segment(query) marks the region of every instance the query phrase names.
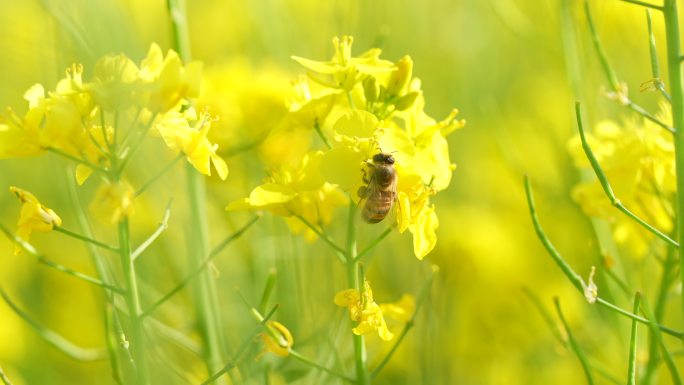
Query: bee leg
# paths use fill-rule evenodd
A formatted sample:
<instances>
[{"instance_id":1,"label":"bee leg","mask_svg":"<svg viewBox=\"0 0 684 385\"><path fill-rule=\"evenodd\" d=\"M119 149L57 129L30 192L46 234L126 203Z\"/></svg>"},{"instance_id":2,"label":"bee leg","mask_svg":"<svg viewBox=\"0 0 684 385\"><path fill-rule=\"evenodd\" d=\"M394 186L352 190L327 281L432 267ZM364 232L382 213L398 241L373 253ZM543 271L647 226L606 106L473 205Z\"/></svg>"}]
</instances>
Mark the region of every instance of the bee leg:
<instances>
[{"instance_id":1,"label":"bee leg","mask_svg":"<svg viewBox=\"0 0 684 385\"><path fill-rule=\"evenodd\" d=\"M359 198L364 198L366 195L368 191L368 190L367 186L360 186L358 190L357 189L357 194Z\"/></svg>"},{"instance_id":2,"label":"bee leg","mask_svg":"<svg viewBox=\"0 0 684 385\"><path fill-rule=\"evenodd\" d=\"M362 180L365 184L369 184L370 182L367 177L367 174L365 169L363 168L361 169L363 174Z\"/></svg>"}]
</instances>

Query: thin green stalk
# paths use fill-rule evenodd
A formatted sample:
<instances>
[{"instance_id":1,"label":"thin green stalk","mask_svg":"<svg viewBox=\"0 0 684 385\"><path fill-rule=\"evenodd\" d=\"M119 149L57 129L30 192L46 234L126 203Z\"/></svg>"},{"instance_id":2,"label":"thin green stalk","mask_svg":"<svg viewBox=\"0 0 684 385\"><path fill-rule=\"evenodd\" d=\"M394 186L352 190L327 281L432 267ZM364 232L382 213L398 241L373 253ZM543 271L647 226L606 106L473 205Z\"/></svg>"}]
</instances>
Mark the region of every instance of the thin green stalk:
<instances>
[{"instance_id":1,"label":"thin green stalk","mask_svg":"<svg viewBox=\"0 0 684 385\"><path fill-rule=\"evenodd\" d=\"M356 205L350 198L347 228L346 258L348 286L361 292L364 286L364 282L359 282L359 262L357 258L356 225ZM357 385L366 385L370 384L370 377L367 364L367 353L364 341L364 337L361 335L352 334L354 347L354 358L356 369L356 381Z\"/></svg>"},{"instance_id":2,"label":"thin green stalk","mask_svg":"<svg viewBox=\"0 0 684 385\"><path fill-rule=\"evenodd\" d=\"M5 373L4 372L0 366L0 380L2 380L3 384L6 385L12 385L12 383Z\"/></svg>"},{"instance_id":3,"label":"thin green stalk","mask_svg":"<svg viewBox=\"0 0 684 385\"><path fill-rule=\"evenodd\" d=\"M670 293L670 287L677 277L675 267L678 262L675 255L675 247L668 247L667 255L665 260L662 265L662 272L656 300L654 313L650 317L648 312L644 311L645 316L651 321L657 322L663 319L666 305ZM657 329L651 328L651 336L649 342L649 346L648 361L642 379L642 384L647 385L652 384L656 372L661 358L660 349L661 344L660 342L661 336ZM645 299L642 304L642 308L648 307ZM651 322L648 327L652 326ZM658 333L657 337L655 333Z\"/></svg>"},{"instance_id":4,"label":"thin green stalk","mask_svg":"<svg viewBox=\"0 0 684 385\"><path fill-rule=\"evenodd\" d=\"M185 154L181 153L165 166L151 178L142 185L135 193L136 197L140 195L155 182L173 168L173 167L177 162L185 157Z\"/></svg>"},{"instance_id":5,"label":"thin green stalk","mask_svg":"<svg viewBox=\"0 0 684 385\"><path fill-rule=\"evenodd\" d=\"M134 262L168 227L168 222L170 215L170 211L172 200L169 200L165 210L164 215L157 229L140 245L132 252L131 257Z\"/></svg>"},{"instance_id":6,"label":"thin green stalk","mask_svg":"<svg viewBox=\"0 0 684 385\"><path fill-rule=\"evenodd\" d=\"M141 308L134 263L131 255L129 225L127 218L119 222L118 229L120 257L123 269L126 286L126 292L125 297L130 323L129 339L132 356L135 363L137 385L146 385L150 384L147 359L147 355L143 325L143 321L140 315Z\"/></svg>"},{"instance_id":7,"label":"thin green stalk","mask_svg":"<svg viewBox=\"0 0 684 385\"><path fill-rule=\"evenodd\" d=\"M42 338L47 342L71 358L78 361L86 362L102 360L106 358L106 353L104 349L93 349L83 348L74 344L61 335L47 328L32 318L15 304L9 297L2 287L0 287L0 295L9 307L32 328Z\"/></svg>"},{"instance_id":8,"label":"thin green stalk","mask_svg":"<svg viewBox=\"0 0 684 385\"><path fill-rule=\"evenodd\" d=\"M84 241L92 244L118 253L118 249L114 246L101 242L91 238L71 231L59 226L54 226L54 230L58 232L62 233L68 236Z\"/></svg>"},{"instance_id":9,"label":"thin green stalk","mask_svg":"<svg viewBox=\"0 0 684 385\"><path fill-rule=\"evenodd\" d=\"M637 345L637 337L638 325L636 320L633 320L632 323L630 337L630 346L628 362L628 374L627 385L636 385ZM641 293L637 292L634 299L633 313L638 313L640 304L641 297Z\"/></svg>"},{"instance_id":10,"label":"thin green stalk","mask_svg":"<svg viewBox=\"0 0 684 385\"><path fill-rule=\"evenodd\" d=\"M260 216L256 216L239 230L228 237L213 250L207 258L206 258L176 286L142 313L140 317L147 317L162 304L166 302L170 298L184 288L197 276L204 271L210 262L222 251L225 246L240 236L260 218Z\"/></svg>"},{"instance_id":11,"label":"thin green stalk","mask_svg":"<svg viewBox=\"0 0 684 385\"><path fill-rule=\"evenodd\" d=\"M53 147L47 147L48 151L56 154L65 158L86 166L96 171L107 175L108 171L105 169L86 160L81 158L76 157L61 150Z\"/></svg>"},{"instance_id":12,"label":"thin green stalk","mask_svg":"<svg viewBox=\"0 0 684 385\"><path fill-rule=\"evenodd\" d=\"M332 147L330 143L322 131L318 120L317 117L314 121L314 129L328 149L332 149Z\"/></svg>"},{"instance_id":13,"label":"thin green stalk","mask_svg":"<svg viewBox=\"0 0 684 385\"><path fill-rule=\"evenodd\" d=\"M290 348L289 353L292 357L307 365L311 366L334 376L350 383L356 384L355 380L343 374L319 364L297 352L294 349Z\"/></svg>"},{"instance_id":14,"label":"thin green stalk","mask_svg":"<svg viewBox=\"0 0 684 385\"><path fill-rule=\"evenodd\" d=\"M123 385L123 380L124 376L122 372L117 351L117 343L115 335L110 331L114 330L114 305L108 301L105 306L104 316L105 324L105 340L110 363L110 367L114 381L120 385Z\"/></svg>"},{"instance_id":15,"label":"thin green stalk","mask_svg":"<svg viewBox=\"0 0 684 385\"><path fill-rule=\"evenodd\" d=\"M682 385L682 381L678 371L676 363L675 363L671 354L667 348L662 338L660 331L656 322L657 320L652 312L647 300L644 297L641 304L641 308L643 313L649 321L648 325L651 332L652 339L655 341L656 345L660 347L663 359L669 371L674 385Z\"/></svg>"},{"instance_id":16,"label":"thin green stalk","mask_svg":"<svg viewBox=\"0 0 684 385\"><path fill-rule=\"evenodd\" d=\"M583 280L570 266L563 258L559 252L555 248L545 233L540 223L538 218L530 184L529 178L525 177L524 182L528 205L535 230L538 237L548 253L575 287L583 294L585 285ZM608 308L620 314L636 320L645 324L649 322L648 320L618 307L607 301L597 296L595 303ZM683 332L677 331L662 325L658 324L658 328L665 333L669 334L680 339L684 336Z\"/></svg>"},{"instance_id":17,"label":"thin green stalk","mask_svg":"<svg viewBox=\"0 0 684 385\"><path fill-rule=\"evenodd\" d=\"M277 272L274 267L269 273L266 284L263 291L260 303L258 309L261 312L265 312L267 306L271 295L275 286Z\"/></svg>"},{"instance_id":18,"label":"thin green stalk","mask_svg":"<svg viewBox=\"0 0 684 385\"><path fill-rule=\"evenodd\" d=\"M649 52L651 63L652 75L655 87L659 90L662 95L669 101L671 101L670 95L666 92L664 84L661 77L660 71L660 67L656 45L656 42L653 30L651 10L649 9L645 10L646 14L648 31Z\"/></svg>"},{"instance_id":19,"label":"thin green stalk","mask_svg":"<svg viewBox=\"0 0 684 385\"><path fill-rule=\"evenodd\" d=\"M663 10L665 23L667 47L667 59L669 78L669 86L672 98L672 106L673 124L675 131L674 137L677 183L677 196L676 205L680 212L677 216L677 224L679 245L678 249L680 261L680 284L684 284L684 248L684 216L681 212L684 208L684 87L682 80L680 57L681 53L677 4L676 0L665 0ZM684 294L680 298L682 311L684 314Z\"/></svg>"},{"instance_id":20,"label":"thin green stalk","mask_svg":"<svg viewBox=\"0 0 684 385\"><path fill-rule=\"evenodd\" d=\"M593 377L588 359L584 352L575 339L567 322L564 317L560 307L559 299L555 296L554 301L558 315L561 321L564 326L570 345L572 349L575 353L580 361L589 385L593 385L594 383Z\"/></svg>"},{"instance_id":21,"label":"thin green stalk","mask_svg":"<svg viewBox=\"0 0 684 385\"><path fill-rule=\"evenodd\" d=\"M587 141L582 121L581 112L581 105L577 101L575 105L576 116L582 147L606 195L609 199L612 205L635 221L647 230L671 245L677 247L680 245L664 233L651 225L627 209L615 195L609 182L599 163Z\"/></svg>"},{"instance_id":22,"label":"thin green stalk","mask_svg":"<svg viewBox=\"0 0 684 385\"><path fill-rule=\"evenodd\" d=\"M203 178L190 163L186 164L187 187L190 209L190 217L188 229L190 267L197 272L197 279L193 281L195 302L197 307L198 322L205 350L205 362L210 373L215 372L221 368L226 354L224 346L225 340L223 336L222 322L219 310L220 308L214 278L209 270L204 269L204 261L210 256L209 249L205 183ZM219 384L224 384L226 380L220 380Z\"/></svg>"},{"instance_id":23,"label":"thin green stalk","mask_svg":"<svg viewBox=\"0 0 684 385\"><path fill-rule=\"evenodd\" d=\"M116 341L123 338L123 328L114 303L114 297L111 291L105 290L104 294L107 301L105 311L105 337L108 344L108 351L110 358L113 379L121 385L123 380L122 368L118 358L117 347ZM73 174L70 170L66 170L67 178L72 181L67 184L69 192L69 197L74 208L81 232L88 238L94 238L82 205L76 188L77 184ZM115 282L105 261L100 254L99 249L90 243L85 244L89 251L99 277L106 283L115 286ZM126 344L119 343L118 347L124 350L127 358L132 364L132 355Z\"/></svg>"},{"instance_id":24,"label":"thin green stalk","mask_svg":"<svg viewBox=\"0 0 684 385\"><path fill-rule=\"evenodd\" d=\"M337 255L339 259L340 258L343 263L346 263L346 259L344 259L344 255L346 254L346 250L337 245L333 240L331 240L329 236L312 224L302 216L293 212L289 212L297 218L305 225L313 231L326 243L332 248L333 248ZM342 256L339 255L342 254Z\"/></svg>"},{"instance_id":25,"label":"thin green stalk","mask_svg":"<svg viewBox=\"0 0 684 385\"><path fill-rule=\"evenodd\" d=\"M626 3L628 3L638 5L644 7L661 11L662 11L664 7L653 4L652 4L637 0L619 0Z\"/></svg>"},{"instance_id":26,"label":"thin green stalk","mask_svg":"<svg viewBox=\"0 0 684 385\"><path fill-rule=\"evenodd\" d=\"M259 322L243 342L230 360L218 371L212 375L206 380L199 385L206 385L211 383L222 376L224 374L236 367L241 357L247 349L253 342L254 338L261 333L265 325L275 313L278 308L276 304L266 316L261 318Z\"/></svg>"},{"instance_id":27,"label":"thin green stalk","mask_svg":"<svg viewBox=\"0 0 684 385\"><path fill-rule=\"evenodd\" d=\"M377 238L367 246L360 252L358 254L356 258L359 261L368 254L383 240L391 233L392 229L391 226L383 231L378 238Z\"/></svg>"},{"instance_id":28,"label":"thin green stalk","mask_svg":"<svg viewBox=\"0 0 684 385\"><path fill-rule=\"evenodd\" d=\"M16 243L26 252L37 259L39 263L87 282L121 294L126 292L122 289L104 282L101 280L69 268L53 261L47 258L36 250L34 246L14 234L1 224L0 226L0 230L10 239Z\"/></svg>"},{"instance_id":29,"label":"thin green stalk","mask_svg":"<svg viewBox=\"0 0 684 385\"><path fill-rule=\"evenodd\" d=\"M629 99L628 95L620 95L622 92L622 87L613 69L608 62L607 56L602 46L593 20L588 1L585 0L584 5L586 17L593 43L603 70L610 84L611 90L623 98L619 101L622 103L628 108L665 129L670 132L674 132L673 128L662 122L643 108L630 100ZM631 0L621 0L638 4L641 3L637 1L635 2ZM656 8L656 6L651 6L651 8Z\"/></svg>"},{"instance_id":30,"label":"thin green stalk","mask_svg":"<svg viewBox=\"0 0 684 385\"><path fill-rule=\"evenodd\" d=\"M119 165L116 169L116 177L120 176L123 172L126 166L130 161L142 144L148 133L152 127L155 119L156 119L157 113L153 113L150 118L147 125L144 128L142 132L141 131L137 140L130 148L123 151L125 154ZM113 156L117 158L117 155Z\"/></svg>"},{"instance_id":31,"label":"thin green stalk","mask_svg":"<svg viewBox=\"0 0 684 385\"><path fill-rule=\"evenodd\" d=\"M400 335L390 350L377 366L371 373L371 379L375 378L389 362L408 333L415 325L415 319L427 297L433 281L440 268L433 264L431 273L429 277L423 285L419 294L418 295L414 312L410 319L405 325Z\"/></svg>"},{"instance_id":32,"label":"thin green stalk","mask_svg":"<svg viewBox=\"0 0 684 385\"><path fill-rule=\"evenodd\" d=\"M198 322L205 353L204 361L210 374L221 368L226 355L219 302L214 279L210 271L202 269L195 284L194 296L197 307ZM190 217L188 230L190 267L199 268L209 253L209 244L206 201L205 179L194 168L191 164L186 163L186 179L190 210ZM191 59L190 38L184 0L166 0L171 23L174 46L183 62L188 63ZM219 378L218 384L226 384L225 380Z\"/></svg>"}]
</instances>

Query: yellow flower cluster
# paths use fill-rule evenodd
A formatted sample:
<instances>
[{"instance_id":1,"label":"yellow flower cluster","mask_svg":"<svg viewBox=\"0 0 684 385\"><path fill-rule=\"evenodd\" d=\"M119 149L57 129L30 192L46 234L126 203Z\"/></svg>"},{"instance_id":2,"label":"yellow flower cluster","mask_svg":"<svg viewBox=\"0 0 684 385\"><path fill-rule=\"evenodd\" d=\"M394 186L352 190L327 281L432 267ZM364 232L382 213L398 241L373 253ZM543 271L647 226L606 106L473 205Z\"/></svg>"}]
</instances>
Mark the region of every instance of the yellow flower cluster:
<instances>
[{"instance_id":1,"label":"yellow flower cluster","mask_svg":"<svg viewBox=\"0 0 684 385\"><path fill-rule=\"evenodd\" d=\"M455 166L450 162L446 137L455 130L464 126L465 121L456 119L457 109L442 121L436 121L424 112L425 103L418 79L412 77L413 62L407 55L394 63L380 58L380 49L372 49L354 58L351 52L353 38L345 36L333 39L335 53L330 61L316 61L298 57L293 58L309 70L307 77L299 77L294 83L294 95L288 102L288 113L277 133L308 131L312 138L318 137L323 149L312 148L297 162L277 166L262 185L254 189L249 197L229 205L228 209L266 209L277 215L289 217L288 223L295 232L302 230L302 218L309 223L318 225L330 223L335 207L359 201L357 192L364 183L364 173L368 175L370 159L378 153L390 153L395 159L394 167L398 178L396 200L397 211L396 222L400 233L408 229L413 235L414 253L420 260L435 247L438 222L430 197L448 186ZM307 237L315 240L315 233L308 231Z\"/></svg>"},{"instance_id":2,"label":"yellow flower cluster","mask_svg":"<svg viewBox=\"0 0 684 385\"><path fill-rule=\"evenodd\" d=\"M676 193L676 183L674 149L672 135L656 124L645 119L629 121L622 125L612 121L601 121L591 134L587 134L587 140L618 198L623 204L637 215L666 233L672 231L674 214L673 199ZM651 233L645 230L633 220L615 210L606 196L597 178L580 183L573 188L572 195L586 213L612 222L614 239L637 256L643 255L647 250L653 237ZM580 139L578 135L570 140L568 148L577 167L581 169L591 170L590 165L582 149ZM663 104L659 117L662 121L671 121L671 114L668 105Z\"/></svg>"},{"instance_id":3,"label":"yellow flower cluster","mask_svg":"<svg viewBox=\"0 0 684 385\"><path fill-rule=\"evenodd\" d=\"M153 43L139 66L123 54L105 56L96 63L91 81L84 82L82 65L72 65L66 72L66 77L59 81L54 91L46 92L42 85L36 83L23 96L28 102L28 110L22 117L10 109L5 116L0 117L0 158L37 156L49 149L78 160L77 177L79 183L85 182L95 168L109 170L131 153L132 144L130 138L153 127L160 132L168 145L185 153L189 161L203 174L210 175L209 161L213 163L222 179L228 174L225 162L216 155L216 146L208 142L206 137L210 120L202 116L198 119L188 106L186 100L198 96L202 69L201 63L193 62L184 66L177 53L170 51L164 56L160 47ZM192 126L189 122L200 122ZM143 124L145 117L149 122Z\"/></svg>"},{"instance_id":4,"label":"yellow flower cluster","mask_svg":"<svg viewBox=\"0 0 684 385\"><path fill-rule=\"evenodd\" d=\"M385 320L385 316L406 324L411 318L415 310L415 299L410 295L404 295L397 303L381 304L377 304L373 299L372 290L368 281L364 282L364 289L362 293L355 289L348 289L338 292L333 300L335 304L348 309L351 320L357 322L357 326L351 330L357 335L362 335L371 332L377 331L381 339L385 341L389 341L395 336L388 328Z\"/></svg>"}]
</instances>

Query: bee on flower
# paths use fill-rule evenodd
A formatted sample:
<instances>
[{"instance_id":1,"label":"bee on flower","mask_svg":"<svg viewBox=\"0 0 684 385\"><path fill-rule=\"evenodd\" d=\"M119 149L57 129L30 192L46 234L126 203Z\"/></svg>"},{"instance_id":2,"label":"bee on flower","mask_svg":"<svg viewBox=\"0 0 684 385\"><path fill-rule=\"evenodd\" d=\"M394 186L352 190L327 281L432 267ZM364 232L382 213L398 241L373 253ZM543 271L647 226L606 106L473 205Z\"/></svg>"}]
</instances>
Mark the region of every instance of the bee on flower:
<instances>
[{"instance_id":1,"label":"bee on flower","mask_svg":"<svg viewBox=\"0 0 684 385\"><path fill-rule=\"evenodd\" d=\"M465 121L457 119L458 110L454 110L442 121L435 120L424 112L425 102L419 80L413 77L413 61L406 55L394 63L380 58L381 50L371 49L356 57L352 55L352 37L333 38L334 54L329 61L317 61L296 56L292 58L309 70L306 76L297 79L284 123L296 127L307 127L314 147L317 142L321 147L316 156L321 162L305 171L306 180L316 180L318 185L327 184L329 189L346 194L350 203L357 204L363 198L362 211L368 222L378 222L386 217L395 218L396 226L401 233L407 230L413 235L414 253L418 259L424 258L435 246L438 221L434 205L430 204L430 197L448 187L455 167L449 159L447 136L465 125ZM269 182L252 191L249 198L232 204L230 208L254 209L279 206L284 198L290 200L290 187L268 178ZM392 162L377 163L373 160L382 154L391 154ZM387 181L377 176L378 169L393 175ZM278 194L260 194L266 185ZM276 215L288 216L293 214L291 208ZM387 183L380 187L379 179ZM311 151L306 156L311 160Z\"/></svg>"}]
</instances>

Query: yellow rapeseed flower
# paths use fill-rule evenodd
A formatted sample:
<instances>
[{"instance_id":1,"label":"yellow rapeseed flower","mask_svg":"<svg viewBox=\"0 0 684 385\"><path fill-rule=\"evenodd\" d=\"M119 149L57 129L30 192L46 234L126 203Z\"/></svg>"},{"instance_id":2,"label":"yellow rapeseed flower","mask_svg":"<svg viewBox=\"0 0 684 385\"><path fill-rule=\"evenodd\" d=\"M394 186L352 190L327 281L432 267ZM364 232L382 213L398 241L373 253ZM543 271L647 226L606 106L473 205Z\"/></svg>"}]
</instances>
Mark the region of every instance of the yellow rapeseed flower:
<instances>
[{"instance_id":1,"label":"yellow rapeseed flower","mask_svg":"<svg viewBox=\"0 0 684 385\"><path fill-rule=\"evenodd\" d=\"M385 341L389 341L395 336L388 328L385 320L384 315L402 322L408 322L412 316L415 309L415 301L412 296L408 295L403 296L401 300L395 303L387 304L378 304L374 302L373 297L372 290L368 281L364 282L364 289L362 293L355 289L348 289L340 291L335 295L334 302L336 305L347 308L352 321L357 322L357 326L352 329L354 334L359 335L377 331L381 339Z\"/></svg>"},{"instance_id":2,"label":"yellow rapeseed flower","mask_svg":"<svg viewBox=\"0 0 684 385\"><path fill-rule=\"evenodd\" d=\"M135 192L130 184L124 181L120 181L115 183L105 183L99 188L91 204L90 209L96 217L104 223L115 224L131 216L134 211L134 204Z\"/></svg>"},{"instance_id":3,"label":"yellow rapeseed flower","mask_svg":"<svg viewBox=\"0 0 684 385\"><path fill-rule=\"evenodd\" d=\"M35 231L42 232L49 232L53 230L54 226L60 226L62 222L61 218L51 209L41 204L34 195L29 192L11 185L9 191L15 194L22 202L22 206L17 226L16 235L25 241L29 241L31 233ZM21 247L15 244L14 255L21 253Z\"/></svg>"},{"instance_id":4,"label":"yellow rapeseed flower","mask_svg":"<svg viewBox=\"0 0 684 385\"><path fill-rule=\"evenodd\" d=\"M201 173L207 176L211 176L211 164L215 168L219 176L223 181L227 177L228 168L224 160L217 154L218 144L213 144L207 139L207 135L215 118L210 115L206 109L201 112L198 118L193 108L189 108L183 112L173 110L163 115L157 120L155 127L169 148L182 151L186 155L186 159ZM191 127L189 122L194 122L195 126Z\"/></svg>"}]
</instances>

